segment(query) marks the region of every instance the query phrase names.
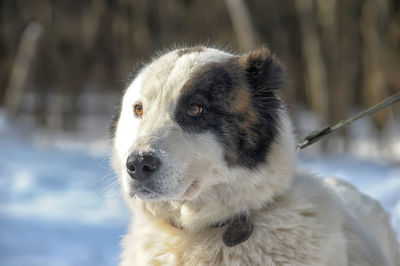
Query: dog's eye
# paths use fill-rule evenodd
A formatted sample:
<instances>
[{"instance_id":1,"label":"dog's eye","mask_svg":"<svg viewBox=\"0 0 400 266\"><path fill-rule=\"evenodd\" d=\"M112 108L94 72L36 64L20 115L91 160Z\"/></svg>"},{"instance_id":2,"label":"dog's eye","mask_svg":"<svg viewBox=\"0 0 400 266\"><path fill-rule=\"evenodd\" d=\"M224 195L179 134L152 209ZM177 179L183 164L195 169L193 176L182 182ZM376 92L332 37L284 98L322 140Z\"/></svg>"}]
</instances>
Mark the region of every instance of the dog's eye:
<instances>
[{"instance_id":1,"label":"dog's eye","mask_svg":"<svg viewBox=\"0 0 400 266\"><path fill-rule=\"evenodd\" d=\"M134 112L137 117L141 117L143 113L143 107L141 103L136 103L134 106Z\"/></svg>"},{"instance_id":2,"label":"dog's eye","mask_svg":"<svg viewBox=\"0 0 400 266\"><path fill-rule=\"evenodd\" d=\"M191 104L187 110L187 114L190 116L199 116L202 112L203 111L202 107L197 104Z\"/></svg>"}]
</instances>

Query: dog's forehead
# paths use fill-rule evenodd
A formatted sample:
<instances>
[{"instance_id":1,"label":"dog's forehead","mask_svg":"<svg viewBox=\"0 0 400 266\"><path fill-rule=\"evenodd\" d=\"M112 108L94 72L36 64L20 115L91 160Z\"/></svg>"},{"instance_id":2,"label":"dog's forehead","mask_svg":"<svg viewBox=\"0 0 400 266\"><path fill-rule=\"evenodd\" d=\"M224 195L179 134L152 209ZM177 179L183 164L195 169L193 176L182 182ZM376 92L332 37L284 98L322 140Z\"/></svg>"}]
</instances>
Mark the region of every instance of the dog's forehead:
<instances>
[{"instance_id":1,"label":"dog's forehead","mask_svg":"<svg viewBox=\"0 0 400 266\"><path fill-rule=\"evenodd\" d=\"M193 73L202 66L211 63L220 62L228 58L234 56L227 53L216 49L210 48L197 47L190 49L179 49L168 53L160 57L144 68L128 89L128 93L133 97L142 97L146 100L152 102L158 99L175 101L179 96L183 86L187 81L191 79Z\"/></svg>"}]
</instances>

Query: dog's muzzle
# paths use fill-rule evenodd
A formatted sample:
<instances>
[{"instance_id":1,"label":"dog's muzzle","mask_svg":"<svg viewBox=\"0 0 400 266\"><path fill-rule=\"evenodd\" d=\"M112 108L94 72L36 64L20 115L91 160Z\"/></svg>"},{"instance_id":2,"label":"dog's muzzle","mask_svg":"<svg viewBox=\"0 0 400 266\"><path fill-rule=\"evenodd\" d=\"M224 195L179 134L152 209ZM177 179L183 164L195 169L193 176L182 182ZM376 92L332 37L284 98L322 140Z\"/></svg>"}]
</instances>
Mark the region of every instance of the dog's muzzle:
<instances>
[{"instance_id":1,"label":"dog's muzzle","mask_svg":"<svg viewBox=\"0 0 400 266\"><path fill-rule=\"evenodd\" d=\"M136 180L141 181L148 179L160 168L161 163L159 158L152 152L145 152L141 153L137 152L133 152L127 159L126 165L128 174L131 178Z\"/></svg>"}]
</instances>

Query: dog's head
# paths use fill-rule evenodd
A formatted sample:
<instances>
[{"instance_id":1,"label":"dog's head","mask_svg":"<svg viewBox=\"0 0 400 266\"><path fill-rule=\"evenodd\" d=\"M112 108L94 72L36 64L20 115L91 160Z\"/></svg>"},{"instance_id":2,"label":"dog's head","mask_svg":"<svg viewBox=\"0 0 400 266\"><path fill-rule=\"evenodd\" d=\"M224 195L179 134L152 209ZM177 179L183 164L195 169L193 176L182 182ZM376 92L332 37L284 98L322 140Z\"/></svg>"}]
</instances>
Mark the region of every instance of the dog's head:
<instances>
[{"instance_id":1,"label":"dog's head","mask_svg":"<svg viewBox=\"0 0 400 266\"><path fill-rule=\"evenodd\" d=\"M123 190L127 197L138 197L144 201L193 200L205 193L219 193L214 189L223 186L225 193L234 193L246 187L250 187L268 195L265 189L274 189L284 187L288 184L293 161L294 148L290 125L283 105L276 91L283 86L283 69L266 48L259 49L244 55L233 55L213 48L197 47L176 50L163 55L149 64L139 69L132 79L123 98L120 114L115 124L113 164L122 184Z\"/></svg>"}]
</instances>

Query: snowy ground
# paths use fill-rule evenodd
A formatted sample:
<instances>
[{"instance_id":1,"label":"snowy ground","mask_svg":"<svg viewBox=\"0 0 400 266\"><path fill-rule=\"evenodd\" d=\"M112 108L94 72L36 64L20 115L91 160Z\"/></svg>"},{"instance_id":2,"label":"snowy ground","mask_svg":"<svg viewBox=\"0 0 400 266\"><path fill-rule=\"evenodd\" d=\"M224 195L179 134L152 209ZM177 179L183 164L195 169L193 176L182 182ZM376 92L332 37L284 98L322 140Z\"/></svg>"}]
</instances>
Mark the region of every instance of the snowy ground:
<instances>
[{"instance_id":1,"label":"snowy ground","mask_svg":"<svg viewBox=\"0 0 400 266\"><path fill-rule=\"evenodd\" d=\"M56 266L61 265L116 265L118 261L119 243L126 230L129 216L118 191L118 185L109 165L106 148L93 142L81 142L66 140L48 146L45 141L32 138L21 140L29 134L24 133L2 132L0 120L0 264L9 266L26 265ZM400 237L400 163L361 159L351 156L312 157L304 154L300 161L301 166L313 170L323 176L340 176L353 183L362 191L381 201L386 210L392 214L392 222Z\"/></svg>"},{"instance_id":2,"label":"snowy ground","mask_svg":"<svg viewBox=\"0 0 400 266\"><path fill-rule=\"evenodd\" d=\"M11 140L0 139L0 265L116 265L118 261L119 243L126 229L128 218L128 212L119 196L117 184L113 185L114 178L108 166L108 160L102 155L98 157L83 151L36 147L29 143L22 143Z\"/></svg>"}]
</instances>

